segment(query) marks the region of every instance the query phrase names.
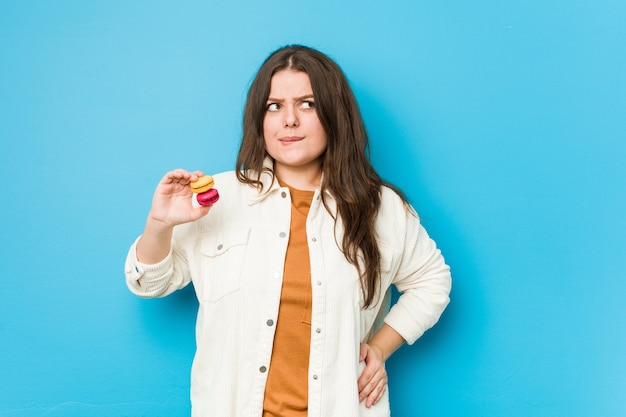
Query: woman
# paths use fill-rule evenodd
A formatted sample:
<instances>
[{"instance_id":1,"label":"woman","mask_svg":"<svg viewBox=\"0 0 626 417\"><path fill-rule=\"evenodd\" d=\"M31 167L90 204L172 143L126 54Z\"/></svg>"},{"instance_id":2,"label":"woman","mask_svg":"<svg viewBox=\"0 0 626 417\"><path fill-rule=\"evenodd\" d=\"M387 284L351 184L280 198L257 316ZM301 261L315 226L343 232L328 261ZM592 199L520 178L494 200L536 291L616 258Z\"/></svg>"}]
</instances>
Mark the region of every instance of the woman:
<instances>
[{"instance_id":1,"label":"woman","mask_svg":"<svg viewBox=\"0 0 626 417\"><path fill-rule=\"evenodd\" d=\"M302 46L288 46L273 52L261 66L250 88L245 108L243 136L235 170L213 176L222 199L210 208L193 204L189 184L204 174L180 169L167 173L157 187L143 234L130 249L126 264L127 286L141 297L162 297L193 282L199 302L197 325L197 349L192 369L191 395L193 416L288 416L390 416L384 361L405 342L412 343L436 322L448 303L451 280L448 266L400 191L383 182L368 160L368 138L353 94L339 66L321 52ZM389 309L391 284L402 293L395 305Z\"/></svg>"}]
</instances>

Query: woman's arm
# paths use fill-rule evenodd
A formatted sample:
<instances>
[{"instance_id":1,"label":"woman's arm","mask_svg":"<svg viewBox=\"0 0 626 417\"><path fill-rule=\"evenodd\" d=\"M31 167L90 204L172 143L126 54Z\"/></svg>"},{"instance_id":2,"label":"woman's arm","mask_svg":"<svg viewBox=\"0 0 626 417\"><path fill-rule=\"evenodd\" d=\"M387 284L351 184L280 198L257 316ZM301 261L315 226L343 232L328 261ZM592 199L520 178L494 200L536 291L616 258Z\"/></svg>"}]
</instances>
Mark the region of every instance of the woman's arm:
<instances>
[{"instance_id":1,"label":"woman's arm","mask_svg":"<svg viewBox=\"0 0 626 417\"><path fill-rule=\"evenodd\" d=\"M208 213L210 206L193 207L192 202L192 193L189 183L204 175L200 171L192 172L179 169L167 173L161 180L156 188L150 210L143 233L131 249L127 258L125 271L129 289L134 293L143 297L160 297L186 285L184 277L179 277L171 283L173 271L173 260L168 257L171 250L174 226L197 220ZM185 259L178 259L178 265L184 265Z\"/></svg>"},{"instance_id":2,"label":"woman's arm","mask_svg":"<svg viewBox=\"0 0 626 417\"><path fill-rule=\"evenodd\" d=\"M366 400L366 407L379 401L386 389L387 376L383 363L404 343L412 344L429 328L436 323L448 303L451 284L450 269L436 245L421 225L418 216L410 210L405 210L404 221L393 230L404 230L402 241L396 243L403 246L402 256L392 284L402 293L385 318L385 323L367 344L362 344L360 359L365 361L366 366L358 381L360 400ZM402 217L392 214L392 218L397 219Z\"/></svg>"}]
</instances>

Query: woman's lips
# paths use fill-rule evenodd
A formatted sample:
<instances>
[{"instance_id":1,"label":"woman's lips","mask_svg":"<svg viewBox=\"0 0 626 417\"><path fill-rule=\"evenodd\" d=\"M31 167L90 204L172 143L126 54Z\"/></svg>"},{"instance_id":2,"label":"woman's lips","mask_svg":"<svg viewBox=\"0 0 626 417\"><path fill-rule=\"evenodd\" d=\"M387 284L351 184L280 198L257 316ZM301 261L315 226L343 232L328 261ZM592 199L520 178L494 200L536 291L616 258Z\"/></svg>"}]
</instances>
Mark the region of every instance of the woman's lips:
<instances>
[{"instance_id":1,"label":"woman's lips","mask_svg":"<svg viewBox=\"0 0 626 417\"><path fill-rule=\"evenodd\" d=\"M288 144L292 143L297 142L303 139L303 137L297 136L284 136L286 137L279 138L279 141L284 144Z\"/></svg>"}]
</instances>

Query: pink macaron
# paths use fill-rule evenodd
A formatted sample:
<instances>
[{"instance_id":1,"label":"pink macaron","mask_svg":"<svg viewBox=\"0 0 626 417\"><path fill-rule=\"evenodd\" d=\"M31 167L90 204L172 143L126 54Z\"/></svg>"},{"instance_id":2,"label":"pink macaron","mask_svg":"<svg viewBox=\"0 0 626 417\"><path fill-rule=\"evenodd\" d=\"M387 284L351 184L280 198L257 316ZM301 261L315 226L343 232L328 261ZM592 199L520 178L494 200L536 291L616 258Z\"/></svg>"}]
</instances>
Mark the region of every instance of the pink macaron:
<instances>
[{"instance_id":1,"label":"pink macaron","mask_svg":"<svg viewBox=\"0 0 626 417\"><path fill-rule=\"evenodd\" d=\"M205 206L210 206L216 203L219 199L219 194L217 190L218 189L212 188L210 190L197 194L197 200L200 205Z\"/></svg>"}]
</instances>

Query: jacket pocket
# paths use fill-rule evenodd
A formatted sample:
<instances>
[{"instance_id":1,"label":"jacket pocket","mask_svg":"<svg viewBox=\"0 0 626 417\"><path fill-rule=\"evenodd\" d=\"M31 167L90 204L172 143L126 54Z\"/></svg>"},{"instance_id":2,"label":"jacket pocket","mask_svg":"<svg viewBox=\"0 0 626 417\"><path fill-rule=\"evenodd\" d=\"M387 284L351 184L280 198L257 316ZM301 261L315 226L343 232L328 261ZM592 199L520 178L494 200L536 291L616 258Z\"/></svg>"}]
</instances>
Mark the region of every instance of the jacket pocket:
<instances>
[{"instance_id":1,"label":"jacket pocket","mask_svg":"<svg viewBox=\"0 0 626 417\"><path fill-rule=\"evenodd\" d=\"M203 284L202 299L211 302L217 302L227 295L239 290L242 266L246 256L250 228L236 227L231 226L210 235L205 238L201 246L203 277Z\"/></svg>"}]
</instances>

